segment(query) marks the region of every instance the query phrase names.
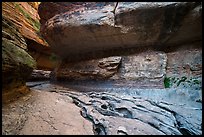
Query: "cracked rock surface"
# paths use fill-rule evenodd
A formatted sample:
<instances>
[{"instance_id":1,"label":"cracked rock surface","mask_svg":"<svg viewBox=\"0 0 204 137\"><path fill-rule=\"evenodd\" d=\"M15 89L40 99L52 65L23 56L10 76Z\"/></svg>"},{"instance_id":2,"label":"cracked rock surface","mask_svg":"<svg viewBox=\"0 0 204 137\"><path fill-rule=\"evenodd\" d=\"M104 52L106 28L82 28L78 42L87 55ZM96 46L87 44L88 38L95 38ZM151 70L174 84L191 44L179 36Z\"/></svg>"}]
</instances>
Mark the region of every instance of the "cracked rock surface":
<instances>
[{"instance_id":1,"label":"cracked rock surface","mask_svg":"<svg viewBox=\"0 0 204 137\"><path fill-rule=\"evenodd\" d=\"M48 82L30 82L26 84L31 88L32 92L26 96L11 104L3 106L3 134L85 134L108 135L202 135L202 103L195 100L201 94L198 90L191 91L184 89L139 89L123 87L116 87L108 88L96 86L98 87L91 86L86 89L80 86L72 86L68 85L64 86L57 84L52 84Z\"/></svg>"},{"instance_id":2,"label":"cracked rock surface","mask_svg":"<svg viewBox=\"0 0 204 137\"><path fill-rule=\"evenodd\" d=\"M64 134L73 135L80 135L93 134L91 122L83 118L80 114L80 108L76 107L72 102L72 100L70 97L61 95L57 93L51 92L47 92L43 90L32 89L29 94L21 98L17 101L3 106L2 111L2 134L5 135L66 135ZM37 85L40 84L36 82Z\"/></svg>"}]
</instances>

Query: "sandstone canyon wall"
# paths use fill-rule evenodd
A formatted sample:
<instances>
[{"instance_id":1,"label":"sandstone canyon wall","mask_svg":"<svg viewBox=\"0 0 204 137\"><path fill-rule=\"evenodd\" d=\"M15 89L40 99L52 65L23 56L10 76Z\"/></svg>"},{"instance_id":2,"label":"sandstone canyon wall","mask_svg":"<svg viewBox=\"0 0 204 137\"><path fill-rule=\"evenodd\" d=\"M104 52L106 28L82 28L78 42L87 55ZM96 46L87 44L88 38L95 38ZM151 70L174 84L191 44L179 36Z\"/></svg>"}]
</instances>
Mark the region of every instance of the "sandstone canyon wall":
<instances>
[{"instance_id":1,"label":"sandstone canyon wall","mask_svg":"<svg viewBox=\"0 0 204 137\"><path fill-rule=\"evenodd\" d=\"M39 16L37 12L39 3L33 2L2 2L2 76L3 84L2 82L3 88L3 102L6 102L15 97L28 92L28 90L25 84L26 81L31 74L33 69L45 69L52 70L56 64L56 61L51 60L50 58L52 54L51 50L46 41L40 36L39 29L40 29Z\"/></svg>"},{"instance_id":2,"label":"sandstone canyon wall","mask_svg":"<svg viewBox=\"0 0 204 137\"><path fill-rule=\"evenodd\" d=\"M3 104L2 112L2 134L88 134L107 135L111 134L128 135L134 134L201 135L202 131L202 33L202 2L78 2L2 2L2 86ZM7 103L18 98L15 102ZM53 70L51 74L48 70Z\"/></svg>"},{"instance_id":3,"label":"sandstone canyon wall","mask_svg":"<svg viewBox=\"0 0 204 137\"><path fill-rule=\"evenodd\" d=\"M45 69L52 70L56 64L56 62L50 59L52 55L51 49L50 48L46 41L42 38L39 32L40 27L39 16L37 11L38 9L39 2L3 2L2 5L2 16L7 19L10 20L19 31L27 43L28 53L36 60L38 69Z\"/></svg>"},{"instance_id":4,"label":"sandstone canyon wall","mask_svg":"<svg viewBox=\"0 0 204 137\"><path fill-rule=\"evenodd\" d=\"M32 70L36 67L36 63L34 59L26 52L27 48L27 45L24 38L14 25L7 19L3 17L2 24L3 29L2 30L3 37L2 38L2 78L3 102L6 102L11 99L20 94L26 93L29 91L28 90L25 85L25 81L27 77L31 74Z\"/></svg>"},{"instance_id":5,"label":"sandstone canyon wall","mask_svg":"<svg viewBox=\"0 0 204 137\"><path fill-rule=\"evenodd\" d=\"M165 3L155 2L144 3L132 2L44 2L40 3L20 2L2 2L3 22L2 28L3 38L2 48L3 54L2 58L3 78L3 87L9 92L9 87L16 87L24 85L25 81L35 66L34 58L36 62L37 69L51 70L55 69L52 74L52 77L57 80L103 80L120 85L140 86L164 88L165 87L189 86L197 89L201 89L202 77L202 15L202 7L200 2L169 2ZM57 64L56 55L60 57L61 61ZM17 50L21 53L15 52L17 56L12 53ZM14 45L10 47L5 45ZM51 47L54 52L52 54Z\"/></svg>"},{"instance_id":6,"label":"sandstone canyon wall","mask_svg":"<svg viewBox=\"0 0 204 137\"><path fill-rule=\"evenodd\" d=\"M54 72L54 77L59 80L62 79L82 80L87 79L103 79L115 81L121 84L129 82L132 85L141 85L163 87L179 86L186 82L190 85L196 81L197 88L201 88L202 66L202 16L202 6L200 2L141 2L84 2L54 2L42 2L39 6L39 11L41 26L41 32L43 36L53 49L56 54L60 56L62 60ZM108 64L104 68L99 64L107 64L104 59L111 56ZM115 62L119 57L121 57L120 61Z\"/></svg>"}]
</instances>

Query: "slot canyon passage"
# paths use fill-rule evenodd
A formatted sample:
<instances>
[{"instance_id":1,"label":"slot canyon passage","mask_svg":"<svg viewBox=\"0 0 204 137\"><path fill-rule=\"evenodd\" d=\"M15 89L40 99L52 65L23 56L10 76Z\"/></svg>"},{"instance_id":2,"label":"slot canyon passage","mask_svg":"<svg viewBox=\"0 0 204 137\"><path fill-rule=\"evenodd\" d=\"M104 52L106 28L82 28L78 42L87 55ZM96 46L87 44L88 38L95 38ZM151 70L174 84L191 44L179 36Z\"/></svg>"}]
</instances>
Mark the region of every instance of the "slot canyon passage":
<instances>
[{"instance_id":1,"label":"slot canyon passage","mask_svg":"<svg viewBox=\"0 0 204 137\"><path fill-rule=\"evenodd\" d=\"M202 2L197 2L2 2L2 135L9 135L88 135L202 135Z\"/></svg>"}]
</instances>

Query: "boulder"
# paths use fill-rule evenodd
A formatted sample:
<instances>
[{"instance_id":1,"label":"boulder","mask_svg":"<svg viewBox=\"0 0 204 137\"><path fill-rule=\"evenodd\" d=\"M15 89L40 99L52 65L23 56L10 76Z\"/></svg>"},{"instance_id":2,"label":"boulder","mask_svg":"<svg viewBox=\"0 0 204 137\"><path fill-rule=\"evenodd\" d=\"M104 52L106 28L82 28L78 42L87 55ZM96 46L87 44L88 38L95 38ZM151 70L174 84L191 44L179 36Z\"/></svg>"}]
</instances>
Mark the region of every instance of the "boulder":
<instances>
[{"instance_id":1,"label":"boulder","mask_svg":"<svg viewBox=\"0 0 204 137\"><path fill-rule=\"evenodd\" d=\"M84 67L90 66L96 66L99 62L99 58L114 56L122 56L121 63L116 73L108 77L109 80L117 81L121 85L129 81L131 86L138 85L143 85L148 88L151 85L162 87L166 77L171 77L175 75L182 77L185 76L200 77L201 61L200 41L202 41L202 19L201 15L202 7L200 2L115 2L95 2L91 3L87 2L83 3L83 2L46 3L42 2L39 7L39 14L42 21L41 30L42 35L47 41L53 49L53 50L62 60L60 64L55 71L56 77L59 78L65 77L73 79L81 79L82 73L85 80L91 77L91 79L99 79L93 75L101 75L96 67L89 73ZM196 50L197 52L185 51L186 47L190 48L192 46L192 51ZM83 64L83 67L75 68L76 64ZM177 72L171 73L172 69ZM174 62L173 62L176 58L180 58ZM192 72L187 72L188 68ZM184 73L180 73L180 71L185 71ZM179 66L181 69L177 71ZM54 10L50 11L51 7ZM198 50L194 48L199 47ZM83 60L90 60L88 61L81 61Z\"/></svg>"},{"instance_id":2,"label":"boulder","mask_svg":"<svg viewBox=\"0 0 204 137\"><path fill-rule=\"evenodd\" d=\"M39 10L40 18L44 19L41 30L42 35L53 49L55 53L61 57L64 60L68 61L89 59L120 55L130 48L150 47L160 49L170 45L171 46L180 45L180 44L194 41L201 40L202 34L201 27L202 29L202 19L201 15L202 7L200 2L169 2L165 3L159 2L108 2L80 3L61 3L63 4L55 3L43 3L39 4L41 9L45 8L46 9L52 8L48 16L46 10ZM60 10L56 10L60 8Z\"/></svg>"}]
</instances>

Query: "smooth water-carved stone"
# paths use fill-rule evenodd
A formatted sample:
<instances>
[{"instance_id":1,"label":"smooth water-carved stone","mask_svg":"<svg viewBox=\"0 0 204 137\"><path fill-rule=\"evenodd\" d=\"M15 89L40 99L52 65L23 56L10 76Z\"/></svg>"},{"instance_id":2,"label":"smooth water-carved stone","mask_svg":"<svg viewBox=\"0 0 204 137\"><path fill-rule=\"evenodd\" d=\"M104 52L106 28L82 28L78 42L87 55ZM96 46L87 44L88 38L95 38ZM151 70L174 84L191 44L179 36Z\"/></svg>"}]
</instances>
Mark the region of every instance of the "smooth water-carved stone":
<instances>
[{"instance_id":1,"label":"smooth water-carved stone","mask_svg":"<svg viewBox=\"0 0 204 137\"><path fill-rule=\"evenodd\" d=\"M163 48L168 45L172 46L201 39L202 34L201 29L201 12L202 8L200 2L171 2L165 3L155 2L151 3L123 2L101 2L95 3L68 3L63 5L63 6L58 3L52 4L54 3L43 3L41 8L52 5L53 9L53 14L51 11L49 18L47 14L42 14L46 11L40 10L39 13L41 18L46 18L46 22L41 26L41 32L43 36L58 55L65 60L69 61L82 59L86 57L93 58L100 57L106 57L120 54L129 48L143 47L148 46L154 48ZM57 7L61 7L61 10L56 12Z\"/></svg>"}]
</instances>

